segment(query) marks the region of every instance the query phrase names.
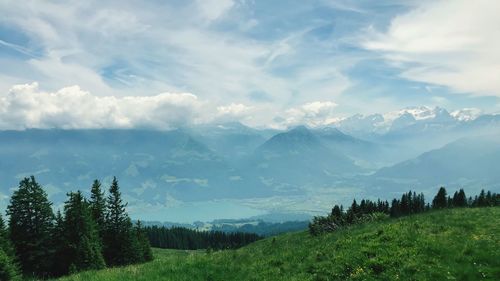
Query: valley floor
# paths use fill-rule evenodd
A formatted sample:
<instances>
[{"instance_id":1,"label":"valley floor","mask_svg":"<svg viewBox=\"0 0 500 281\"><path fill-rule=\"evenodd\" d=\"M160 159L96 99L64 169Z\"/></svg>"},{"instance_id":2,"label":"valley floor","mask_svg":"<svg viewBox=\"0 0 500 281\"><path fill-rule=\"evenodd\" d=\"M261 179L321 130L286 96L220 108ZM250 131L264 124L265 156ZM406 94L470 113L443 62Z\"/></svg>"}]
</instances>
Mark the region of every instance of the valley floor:
<instances>
[{"instance_id":1,"label":"valley floor","mask_svg":"<svg viewBox=\"0 0 500 281\"><path fill-rule=\"evenodd\" d=\"M62 278L59 281L80 280L98 281L105 280L174 280L179 281L190 280L500 280L500 207L491 208L455 209L439 211L376 223L365 224L322 236L312 237L306 232L290 233L262 240L240 249L214 252L200 251L184 251L155 249L156 260L140 265L86 272Z\"/></svg>"}]
</instances>

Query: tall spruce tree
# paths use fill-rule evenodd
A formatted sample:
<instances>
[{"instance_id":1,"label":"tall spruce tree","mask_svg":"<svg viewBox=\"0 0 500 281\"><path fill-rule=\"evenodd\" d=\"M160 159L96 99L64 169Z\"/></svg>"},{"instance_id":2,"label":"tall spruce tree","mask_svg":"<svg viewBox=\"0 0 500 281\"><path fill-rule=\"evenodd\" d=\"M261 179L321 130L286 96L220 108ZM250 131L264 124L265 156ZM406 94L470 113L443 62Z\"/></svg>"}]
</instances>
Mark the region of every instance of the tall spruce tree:
<instances>
[{"instance_id":1,"label":"tall spruce tree","mask_svg":"<svg viewBox=\"0 0 500 281\"><path fill-rule=\"evenodd\" d=\"M65 255L65 272L74 272L92 269L100 269L106 267L102 253L101 245L95 223L92 218L88 202L85 199L80 191L68 194L68 201L65 202L64 211L64 221Z\"/></svg>"},{"instance_id":2,"label":"tall spruce tree","mask_svg":"<svg viewBox=\"0 0 500 281\"><path fill-rule=\"evenodd\" d=\"M10 200L10 204L7 208L7 213L9 216L9 225L10 237L22 270L26 275L45 276L49 276L51 272L53 256L53 252L51 240L51 235L53 227L54 215L49 201L45 192L32 175L30 178L24 178L19 185L19 189L14 192Z\"/></svg>"},{"instance_id":3,"label":"tall spruce tree","mask_svg":"<svg viewBox=\"0 0 500 281\"><path fill-rule=\"evenodd\" d=\"M447 208L448 202L446 190L444 187L441 187L438 191L432 202L432 208L437 209Z\"/></svg>"},{"instance_id":4,"label":"tall spruce tree","mask_svg":"<svg viewBox=\"0 0 500 281\"><path fill-rule=\"evenodd\" d=\"M137 239L130 219L125 209L126 205L122 200L117 179L114 177L111 185L106 203L106 215L104 239L104 256L108 265L124 265L134 263L141 260L139 252Z\"/></svg>"},{"instance_id":5,"label":"tall spruce tree","mask_svg":"<svg viewBox=\"0 0 500 281\"><path fill-rule=\"evenodd\" d=\"M105 216L106 208L106 201L104 196L104 192L102 190L100 181L95 179L91 188L90 202L90 206L92 218L96 224L101 244L103 243L104 235L104 230L106 218Z\"/></svg>"}]
</instances>

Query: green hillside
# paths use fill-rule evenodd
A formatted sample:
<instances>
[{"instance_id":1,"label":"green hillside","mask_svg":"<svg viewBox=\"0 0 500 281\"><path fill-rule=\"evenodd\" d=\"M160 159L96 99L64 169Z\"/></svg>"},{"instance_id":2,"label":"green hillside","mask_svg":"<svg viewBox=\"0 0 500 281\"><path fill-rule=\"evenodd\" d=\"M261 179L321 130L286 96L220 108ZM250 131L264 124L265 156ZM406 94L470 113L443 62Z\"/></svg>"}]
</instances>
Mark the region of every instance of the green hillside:
<instances>
[{"instance_id":1,"label":"green hillside","mask_svg":"<svg viewBox=\"0 0 500 281\"><path fill-rule=\"evenodd\" d=\"M156 257L155 261L140 265L86 272L59 279L63 280L319 280L500 280L500 207L452 209L362 225L317 237L310 236L307 232L291 233L259 241L240 249L214 252L192 251L155 250Z\"/></svg>"}]
</instances>

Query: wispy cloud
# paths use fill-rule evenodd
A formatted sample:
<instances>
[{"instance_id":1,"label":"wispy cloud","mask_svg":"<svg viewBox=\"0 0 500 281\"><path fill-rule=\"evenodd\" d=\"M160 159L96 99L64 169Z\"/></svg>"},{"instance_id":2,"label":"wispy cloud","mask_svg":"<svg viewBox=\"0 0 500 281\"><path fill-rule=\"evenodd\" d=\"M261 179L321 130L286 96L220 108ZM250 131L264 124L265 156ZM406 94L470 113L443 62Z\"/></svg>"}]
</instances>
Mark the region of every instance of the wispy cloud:
<instances>
[{"instance_id":1,"label":"wispy cloud","mask_svg":"<svg viewBox=\"0 0 500 281\"><path fill-rule=\"evenodd\" d=\"M372 110L375 104L384 101L384 109L394 109L414 103L418 105L438 101L436 97L456 108L462 105L481 107L499 103L498 101L469 104L476 100L451 97L446 89L469 94L499 96L499 86L495 75L498 71L498 19L494 14L496 3L483 0L476 5L468 1L435 2L431 1L361 1L341 0L289 1L284 9L282 2L266 1L222 0L218 1L87 1L27 1L0 1L0 91L5 95L12 85L38 82L47 92L56 93L61 89L75 84L96 97L116 98L149 96L161 93L192 93L200 100L209 102L211 106L202 108L204 114L224 120L238 120L257 125L264 125L277 116L292 118L283 113L317 101L334 101L339 104L335 111L353 113ZM409 99L408 89L416 85L424 91L431 84L443 86L432 92L434 99L418 96L416 89ZM216 109L233 105L231 113L222 114ZM234 109L242 105L251 109L235 114ZM374 74L380 72L387 76L384 81ZM377 64L374 70L365 67L370 63ZM381 58L389 64L378 63Z\"/></svg>"},{"instance_id":2,"label":"wispy cloud","mask_svg":"<svg viewBox=\"0 0 500 281\"><path fill-rule=\"evenodd\" d=\"M497 79L497 74L500 70L500 28L500 19L497 12L500 8L500 2L491 0L469 1L463 0L453 1L422 1L418 6L407 13L398 16L393 19L387 31L380 32L374 31L371 39L364 42L364 46L368 49L381 52L387 60L392 62L401 69L401 76L408 79L450 87L456 92L480 95L493 95L500 96L500 79Z\"/></svg>"}]
</instances>

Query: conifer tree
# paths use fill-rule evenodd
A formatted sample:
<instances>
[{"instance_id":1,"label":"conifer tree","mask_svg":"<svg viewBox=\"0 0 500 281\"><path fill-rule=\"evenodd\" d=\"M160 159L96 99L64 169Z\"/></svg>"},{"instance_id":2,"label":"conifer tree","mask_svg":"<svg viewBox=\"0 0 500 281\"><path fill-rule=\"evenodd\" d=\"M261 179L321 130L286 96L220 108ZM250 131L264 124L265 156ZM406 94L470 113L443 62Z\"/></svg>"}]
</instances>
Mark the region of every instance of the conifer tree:
<instances>
[{"instance_id":1,"label":"conifer tree","mask_svg":"<svg viewBox=\"0 0 500 281\"><path fill-rule=\"evenodd\" d=\"M6 230L4 221L1 215L0 216L0 249L2 249L5 253L7 255L11 257L13 257L15 256L14 249L13 249L8 236L7 230Z\"/></svg>"},{"instance_id":2,"label":"conifer tree","mask_svg":"<svg viewBox=\"0 0 500 281\"><path fill-rule=\"evenodd\" d=\"M140 221L137 221L137 223L135 227L136 235L138 243L141 259L144 262L153 260L153 256L149 240L142 226Z\"/></svg>"},{"instance_id":3,"label":"conifer tree","mask_svg":"<svg viewBox=\"0 0 500 281\"><path fill-rule=\"evenodd\" d=\"M466 207L467 205L467 199L465 193L463 189L458 190L460 191L454 193L453 200L452 198L453 207Z\"/></svg>"},{"instance_id":4,"label":"conifer tree","mask_svg":"<svg viewBox=\"0 0 500 281\"><path fill-rule=\"evenodd\" d=\"M399 200L395 199L393 199L391 205L390 212L390 216L393 217L399 217L401 215L400 204Z\"/></svg>"},{"instance_id":5,"label":"conifer tree","mask_svg":"<svg viewBox=\"0 0 500 281\"><path fill-rule=\"evenodd\" d=\"M91 188L90 202L90 206L92 218L96 225L101 243L103 243L104 235L105 218L106 206L106 202L104 194L101 189L101 185L100 181L95 179Z\"/></svg>"},{"instance_id":6,"label":"conifer tree","mask_svg":"<svg viewBox=\"0 0 500 281\"><path fill-rule=\"evenodd\" d=\"M55 223L52 235L53 237L52 239L54 247L54 261L53 265L52 272L54 276L59 276L67 273L67 264L68 255L67 251L64 224L64 219L59 209L55 217Z\"/></svg>"},{"instance_id":7,"label":"conifer tree","mask_svg":"<svg viewBox=\"0 0 500 281\"><path fill-rule=\"evenodd\" d=\"M100 269L105 267L104 259L102 255L101 243L100 243L96 226L92 218L88 202L85 199L80 191L68 194L68 201L65 202L64 211L64 230L66 261L66 272L87 270L92 269Z\"/></svg>"},{"instance_id":8,"label":"conifer tree","mask_svg":"<svg viewBox=\"0 0 500 281\"><path fill-rule=\"evenodd\" d=\"M125 210L126 204L122 201L117 179L114 177L111 185L106 203L106 217L104 235L104 256L107 264L113 266L130 264L141 260L138 251L138 244L136 236L133 230L132 223Z\"/></svg>"},{"instance_id":9,"label":"conifer tree","mask_svg":"<svg viewBox=\"0 0 500 281\"><path fill-rule=\"evenodd\" d=\"M443 187L441 187L436 195L433 200L432 204L432 208L437 209L446 208L448 203L446 189Z\"/></svg>"},{"instance_id":10,"label":"conifer tree","mask_svg":"<svg viewBox=\"0 0 500 281\"><path fill-rule=\"evenodd\" d=\"M19 280L18 270L15 261L14 252L9 240L8 237L7 230L6 232L4 221L0 215L0 280L10 281L11 280Z\"/></svg>"},{"instance_id":11,"label":"conifer tree","mask_svg":"<svg viewBox=\"0 0 500 281\"><path fill-rule=\"evenodd\" d=\"M484 189L482 189L478 197L475 201L477 202L476 205L476 206L481 207L483 207L487 205L486 197L486 193L485 193Z\"/></svg>"},{"instance_id":12,"label":"conifer tree","mask_svg":"<svg viewBox=\"0 0 500 281\"><path fill-rule=\"evenodd\" d=\"M7 208L7 213L9 216L9 226L10 236L14 249L22 270L26 275L45 276L49 276L52 267L53 249L51 241L51 235L53 227L54 215L49 201L45 192L32 175L30 178L24 178L19 185L19 189L14 192L10 200L10 204Z\"/></svg>"}]
</instances>

